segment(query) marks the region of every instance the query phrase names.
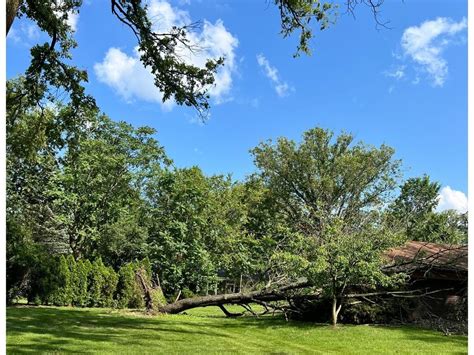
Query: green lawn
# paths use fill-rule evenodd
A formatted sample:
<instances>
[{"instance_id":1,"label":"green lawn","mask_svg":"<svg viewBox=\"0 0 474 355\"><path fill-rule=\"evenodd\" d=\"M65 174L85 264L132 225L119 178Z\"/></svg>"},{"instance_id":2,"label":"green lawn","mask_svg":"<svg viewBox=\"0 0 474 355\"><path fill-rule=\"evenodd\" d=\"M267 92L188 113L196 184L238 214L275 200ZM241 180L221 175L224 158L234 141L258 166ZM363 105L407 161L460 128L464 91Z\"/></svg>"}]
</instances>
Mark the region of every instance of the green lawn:
<instances>
[{"instance_id":1,"label":"green lawn","mask_svg":"<svg viewBox=\"0 0 474 355\"><path fill-rule=\"evenodd\" d=\"M130 353L137 354L152 353L207 354L212 353L279 354L302 353L325 354L329 353L352 354L467 354L467 336L445 336L438 332L408 327L357 326L341 326L335 329L329 326L297 322L286 322L282 319L272 317L228 319L222 316L217 308L194 309L183 315L147 316L137 313L105 309L85 309L42 307L9 307L7 311L7 353L113 353L117 354Z\"/></svg>"}]
</instances>

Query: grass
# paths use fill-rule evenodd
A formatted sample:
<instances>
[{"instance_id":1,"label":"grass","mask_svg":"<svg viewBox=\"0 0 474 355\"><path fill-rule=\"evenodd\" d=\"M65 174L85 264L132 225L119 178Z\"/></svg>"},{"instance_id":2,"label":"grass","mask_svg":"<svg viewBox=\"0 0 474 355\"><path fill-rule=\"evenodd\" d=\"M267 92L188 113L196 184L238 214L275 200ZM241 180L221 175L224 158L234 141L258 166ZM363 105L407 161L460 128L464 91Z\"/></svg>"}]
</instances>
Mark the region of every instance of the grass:
<instances>
[{"instance_id":1,"label":"grass","mask_svg":"<svg viewBox=\"0 0 474 355\"><path fill-rule=\"evenodd\" d=\"M7 353L90 353L141 354L152 353L175 354L215 354L219 353L264 354L429 354L467 354L467 336L445 336L438 332L411 327L352 326L341 326L335 329L329 326L298 322L290 322L274 317L244 317L236 319L225 318L218 308L213 307L190 310L188 314L174 315L147 316L140 313L105 309L90 309L18 306L7 308Z\"/></svg>"}]
</instances>

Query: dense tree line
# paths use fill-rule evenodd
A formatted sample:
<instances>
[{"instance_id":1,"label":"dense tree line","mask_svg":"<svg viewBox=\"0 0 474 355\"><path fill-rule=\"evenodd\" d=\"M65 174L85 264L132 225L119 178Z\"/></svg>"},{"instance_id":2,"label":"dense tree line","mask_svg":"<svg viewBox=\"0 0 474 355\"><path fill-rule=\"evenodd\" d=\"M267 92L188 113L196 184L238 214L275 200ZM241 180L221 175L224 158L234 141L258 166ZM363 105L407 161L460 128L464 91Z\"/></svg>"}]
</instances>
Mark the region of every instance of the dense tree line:
<instances>
[{"instance_id":1,"label":"dense tree line","mask_svg":"<svg viewBox=\"0 0 474 355\"><path fill-rule=\"evenodd\" d=\"M409 239L446 243L465 243L467 239L467 219L453 211L439 213L435 211L440 186L425 176L401 181L400 162L393 158L394 150L388 146L374 147L355 142L350 134L335 135L330 131L317 128L306 131L300 144L282 137L276 142L264 142L252 150L257 172L242 181L235 181L229 176L206 176L198 167L176 168L156 139L154 129L114 121L94 109L78 110L72 105L41 107L10 104L25 83L21 78L7 83L7 289L9 301L23 295L33 302L82 306L142 306L135 292L140 286L130 281L134 263L149 259L150 282L159 286L171 302L179 295L207 294L221 276L235 281L244 276L248 289L266 290L304 279L314 288L322 290L321 296L331 301L334 323L352 285L362 285L369 290L377 286L392 287L403 280L402 275L387 275L381 271L382 252Z\"/></svg>"},{"instance_id":2,"label":"dense tree line","mask_svg":"<svg viewBox=\"0 0 474 355\"><path fill-rule=\"evenodd\" d=\"M151 290L154 303L158 305L167 303L160 289L153 286L151 266L148 259L125 263L116 272L111 266L106 266L100 258L91 262L87 259L75 260L73 256L69 255L54 256L47 259L39 260L30 271L29 283L26 295L30 303L37 305L46 305L88 307L145 308L144 292L141 282L137 277L137 272L141 275Z\"/></svg>"}]
</instances>

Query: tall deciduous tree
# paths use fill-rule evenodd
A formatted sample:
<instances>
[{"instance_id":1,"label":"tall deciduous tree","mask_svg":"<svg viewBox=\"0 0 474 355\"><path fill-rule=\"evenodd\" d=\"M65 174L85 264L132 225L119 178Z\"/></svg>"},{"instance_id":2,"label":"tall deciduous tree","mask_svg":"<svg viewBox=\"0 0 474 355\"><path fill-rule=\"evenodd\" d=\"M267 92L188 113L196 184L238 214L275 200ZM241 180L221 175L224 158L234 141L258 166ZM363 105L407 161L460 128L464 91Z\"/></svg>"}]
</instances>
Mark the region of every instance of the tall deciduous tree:
<instances>
[{"instance_id":1,"label":"tall deciduous tree","mask_svg":"<svg viewBox=\"0 0 474 355\"><path fill-rule=\"evenodd\" d=\"M245 217L244 205L235 191L229 177L217 176L206 177L198 167L186 169L176 169L172 171L165 171L148 185L147 198L150 204L151 223L149 241L150 259L160 274L160 278L164 291L170 295L188 287L193 292L202 291L212 286L218 273L231 277L246 270L249 262L246 252L242 227Z\"/></svg>"},{"instance_id":2,"label":"tall deciduous tree","mask_svg":"<svg viewBox=\"0 0 474 355\"><path fill-rule=\"evenodd\" d=\"M454 210L446 210L448 211L436 212L432 212L428 214L426 219L419 225L412 236L412 240L416 240L429 242L456 245L468 243L468 222L467 213L459 213Z\"/></svg>"},{"instance_id":3,"label":"tall deciduous tree","mask_svg":"<svg viewBox=\"0 0 474 355\"><path fill-rule=\"evenodd\" d=\"M151 136L155 130L145 127L135 128L123 122L116 123L104 116L91 117L87 137L65 151L61 161L61 168L50 182L48 193L53 202L52 211L67 236L69 245L76 258L86 256L91 257L101 248L102 252L113 260L127 249L126 237L118 250L113 238L129 233L128 237L138 237L135 247L140 245L139 240L145 241L145 237L139 229L141 194L145 182L154 172L168 162L163 150ZM118 234L111 233L111 229L115 231L126 220L133 223Z\"/></svg>"},{"instance_id":4,"label":"tall deciduous tree","mask_svg":"<svg viewBox=\"0 0 474 355\"><path fill-rule=\"evenodd\" d=\"M252 151L261 175L270 190L275 195L279 208L285 213L288 225L301 237L300 253L289 259L287 254L282 253L282 262L297 268L297 272L308 277L315 285L322 287L327 297L332 298L333 310L333 324L335 324L346 292L354 285L370 288L379 285L388 285L396 279L383 274L380 268L382 264L382 252L399 241L398 235L385 228L385 222L379 211L383 209L389 198L398 178L400 162L393 159L394 150L384 145L378 148L368 146L361 143L353 144L353 137L348 134L342 134L336 138L330 131L318 128L306 131L300 144L282 137L275 143L270 142L261 144Z\"/></svg>"}]
</instances>

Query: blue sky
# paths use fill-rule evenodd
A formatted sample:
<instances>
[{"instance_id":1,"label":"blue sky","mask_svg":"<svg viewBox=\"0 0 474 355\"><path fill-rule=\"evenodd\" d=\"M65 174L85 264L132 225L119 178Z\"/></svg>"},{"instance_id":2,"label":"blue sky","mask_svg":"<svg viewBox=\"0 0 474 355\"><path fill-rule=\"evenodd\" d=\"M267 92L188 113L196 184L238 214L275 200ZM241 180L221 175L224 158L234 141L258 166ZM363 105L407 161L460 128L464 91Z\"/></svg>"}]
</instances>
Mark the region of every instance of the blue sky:
<instances>
[{"instance_id":1,"label":"blue sky","mask_svg":"<svg viewBox=\"0 0 474 355\"><path fill-rule=\"evenodd\" d=\"M283 39L279 34L279 17L277 8L267 0L193 0L181 1L149 0L158 27L200 20L204 26L193 35L196 40L206 44L206 52L191 61L200 64L205 55L226 55L227 65L218 78L218 85L213 89L211 117L205 124L199 124L192 109L169 104L162 105L146 71L136 59L134 36L111 14L108 0L86 1L79 15L74 17L78 47L74 52L74 62L89 72L88 92L96 98L101 110L114 119L127 121L136 125L149 125L158 130L157 137L177 166L199 165L207 174L232 173L235 179L241 179L255 170L249 150L263 140L284 136L298 140L305 130L318 126L339 132L344 131L352 132L357 139L373 145L386 144L396 149L396 157L402 159L405 177L427 174L443 185L442 205L463 210L467 204L467 104L467 1L453 0L447 7L444 1L411 0L386 2L382 9L382 18L390 21L390 29L377 30L369 9L361 6L355 11L356 18L344 14L342 7L336 24L317 34L312 43L313 55L293 59L298 37ZM29 61L29 49L33 43L46 39L26 19L17 19L7 40L7 77L13 77L23 72Z\"/></svg>"}]
</instances>

